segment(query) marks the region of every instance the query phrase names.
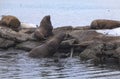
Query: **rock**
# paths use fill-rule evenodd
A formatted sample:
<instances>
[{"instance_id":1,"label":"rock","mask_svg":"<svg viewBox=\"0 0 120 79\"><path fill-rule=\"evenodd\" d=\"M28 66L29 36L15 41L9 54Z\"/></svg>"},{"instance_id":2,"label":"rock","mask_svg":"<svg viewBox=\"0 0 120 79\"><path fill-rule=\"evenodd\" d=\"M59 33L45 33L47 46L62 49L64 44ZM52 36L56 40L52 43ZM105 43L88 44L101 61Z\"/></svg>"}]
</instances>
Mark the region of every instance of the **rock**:
<instances>
[{"instance_id":1,"label":"rock","mask_svg":"<svg viewBox=\"0 0 120 79\"><path fill-rule=\"evenodd\" d=\"M84 51L80 53L81 60L82 59L87 60L91 60L95 63L111 63L113 62L111 61L115 61L113 63L116 63L120 62L120 55L119 48L116 49L116 44L110 43L100 42L102 43L98 42L100 43L95 42L97 43L93 42L95 43L93 43L89 45L88 46L85 50L82 50Z\"/></svg>"},{"instance_id":2,"label":"rock","mask_svg":"<svg viewBox=\"0 0 120 79\"><path fill-rule=\"evenodd\" d=\"M38 41L40 42L34 41L25 41L27 42L23 42L17 45L16 46L17 50L18 49L29 51L38 46L42 44L42 42Z\"/></svg>"},{"instance_id":3,"label":"rock","mask_svg":"<svg viewBox=\"0 0 120 79\"><path fill-rule=\"evenodd\" d=\"M77 43L75 39L69 39L62 41L60 45L60 47L59 47L57 52L61 53L65 52L63 53L69 53L74 44L76 44Z\"/></svg>"},{"instance_id":4,"label":"rock","mask_svg":"<svg viewBox=\"0 0 120 79\"><path fill-rule=\"evenodd\" d=\"M71 26L60 26L62 27L58 27L53 30L53 32L54 34L65 33L67 34L73 30L73 27Z\"/></svg>"},{"instance_id":5,"label":"rock","mask_svg":"<svg viewBox=\"0 0 120 79\"><path fill-rule=\"evenodd\" d=\"M84 50L84 51L80 53L80 56L81 58L86 60L91 59L95 60L99 58L98 57L97 55L101 56L98 54L102 54L102 50L104 45L103 43L94 43L90 45Z\"/></svg>"},{"instance_id":6,"label":"rock","mask_svg":"<svg viewBox=\"0 0 120 79\"><path fill-rule=\"evenodd\" d=\"M66 40L62 41L60 47L62 48L74 46L72 45L75 44L77 41L74 39L68 39L70 40Z\"/></svg>"},{"instance_id":7,"label":"rock","mask_svg":"<svg viewBox=\"0 0 120 79\"><path fill-rule=\"evenodd\" d=\"M90 26L77 26L72 29L74 30L90 30Z\"/></svg>"},{"instance_id":8,"label":"rock","mask_svg":"<svg viewBox=\"0 0 120 79\"><path fill-rule=\"evenodd\" d=\"M15 45L15 42L13 41L2 38L0 38L0 48L7 48L11 47Z\"/></svg>"},{"instance_id":9,"label":"rock","mask_svg":"<svg viewBox=\"0 0 120 79\"><path fill-rule=\"evenodd\" d=\"M86 41L90 41L96 39L94 38L98 37L102 36L102 34L95 32L97 31L91 30L75 30L71 32L70 31L69 35L78 41L79 44Z\"/></svg>"},{"instance_id":10,"label":"rock","mask_svg":"<svg viewBox=\"0 0 120 79\"><path fill-rule=\"evenodd\" d=\"M15 31L19 31L20 29L20 22L18 18L14 16L10 15L5 15L7 16L3 16L1 20L0 25L6 26L10 28Z\"/></svg>"},{"instance_id":11,"label":"rock","mask_svg":"<svg viewBox=\"0 0 120 79\"><path fill-rule=\"evenodd\" d=\"M22 28L19 32L27 34L31 34L35 32L36 28Z\"/></svg>"},{"instance_id":12,"label":"rock","mask_svg":"<svg viewBox=\"0 0 120 79\"><path fill-rule=\"evenodd\" d=\"M120 48L119 46L115 51L119 53L120 53L120 50L119 52Z\"/></svg>"},{"instance_id":13,"label":"rock","mask_svg":"<svg viewBox=\"0 0 120 79\"><path fill-rule=\"evenodd\" d=\"M100 19L92 21L91 26L90 24L91 29L111 29L115 28L120 27L120 21L110 20L103 19Z\"/></svg>"},{"instance_id":14,"label":"rock","mask_svg":"<svg viewBox=\"0 0 120 79\"><path fill-rule=\"evenodd\" d=\"M23 33L22 32L18 32L14 31L9 28L4 27L0 27L0 37L3 38L17 42L21 42L29 40L29 39L33 40L34 38L33 39L32 35Z\"/></svg>"},{"instance_id":15,"label":"rock","mask_svg":"<svg viewBox=\"0 0 120 79\"><path fill-rule=\"evenodd\" d=\"M40 26L35 30L34 35L37 39L41 40L42 39L46 39L46 37L48 37L54 34L52 33L53 27L50 20L50 16L48 15L49 16L45 16L40 23Z\"/></svg>"},{"instance_id":16,"label":"rock","mask_svg":"<svg viewBox=\"0 0 120 79\"><path fill-rule=\"evenodd\" d=\"M118 47L117 49L116 47L114 54L113 52L114 57L118 58L120 63L120 47Z\"/></svg>"}]
</instances>

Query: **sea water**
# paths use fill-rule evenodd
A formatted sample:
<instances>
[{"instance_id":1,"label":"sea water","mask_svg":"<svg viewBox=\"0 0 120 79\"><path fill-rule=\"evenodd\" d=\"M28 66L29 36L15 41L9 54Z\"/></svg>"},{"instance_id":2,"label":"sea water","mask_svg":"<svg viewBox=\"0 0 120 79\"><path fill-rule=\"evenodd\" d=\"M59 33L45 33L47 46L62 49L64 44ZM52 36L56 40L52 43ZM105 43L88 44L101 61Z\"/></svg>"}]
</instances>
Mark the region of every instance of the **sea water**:
<instances>
[{"instance_id":1,"label":"sea water","mask_svg":"<svg viewBox=\"0 0 120 79\"><path fill-rule=\"evenodd\" d=\"M119 66L113 65L107 65L103 64L96 66L95 65L88 62L81 61L79 57L67 58L61 58L57 60L56 62L54 58L38 58L40 59L32 58L28 57L28 52L23 51L19 50L11 49L7 49L9 50L1 50L0 53L0 79L119 79L120 77L120 70Z\"/></svg>"},{"instance_id":2,"label":"sea water","mask_svg":"<svg viewBox=\"0 0 120 79\"><path fill-rule=\"evenodd\" d=\"M51 15L51 20L54 27L70 25L74 26L78 26L89 25L93 19L107 19L120 20L120 4L119 6L120 0L0 0L0 16L5 15L13 15L19 18L21 22L22 22L39 25L40 22L42 18L46 15ZM79 57L68 58L60 59L56 62L53 58L46 58L36 59L28 57L28 52L13 49L10 49L6 50L0 50L0 79L119 79L120 75L120 70L119 66L113 65L103 65L93 66L95 65L88 62L81 61Z\"/></svg>"},{"instance_id":3,"label":"sea water","mask_svg":"<svg viewBox=\"0 0 120 79\"><path fill-rule=\"evenodd\" d=\"M5 15L13 15L19 18L21 22L31 23L34 24L39 25L40 22L43 17L47 15L51 15L51 20L54 27L67 26L67 25L76 26L83 26L90 25L91 21L95 20L96 19L105 19L120 20L120 4L119 6L120 1L118 0L58 0L60 1L56 0L0 0L0 16Z\"/></svg>"}]
</instances>

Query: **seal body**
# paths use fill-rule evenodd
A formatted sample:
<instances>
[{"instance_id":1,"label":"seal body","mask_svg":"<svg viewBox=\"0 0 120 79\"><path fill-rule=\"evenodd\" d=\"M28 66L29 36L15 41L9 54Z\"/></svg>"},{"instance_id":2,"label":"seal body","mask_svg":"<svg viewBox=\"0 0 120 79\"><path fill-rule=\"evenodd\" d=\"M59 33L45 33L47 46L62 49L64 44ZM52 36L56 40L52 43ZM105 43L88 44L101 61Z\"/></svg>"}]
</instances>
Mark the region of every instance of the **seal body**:
<instances>
[{"instance_id":1,"label":"seal body","mask_svg":"<svg viewBox=\"0 0 120 79\"><path fill-rule=\"evenodd\" d=\"M14 16L10 15L5 15L7 16L2 16L2 18L0 22L0 25L6 26L10 28L15 31L19 31L20 29L20 24L21 24L18 18Z\"/></svg>"},{"instance_id":2,"label":"seal body","mask_svg":"<svg viewBox=\"0 0 120 79\"><path fill-rule=\"evenodd\" d=\"M45 16L40 23L40 26L35 30L34 35L37 39L43 39L53 34L52 32L53 28L52 24L51 23L50 16L48 15L49 16Z\"/></svg>"},{"instance_id":3,"label":"seal body","mask_svg":"<svg viewBox=\"0 0 120 79\"><path fill-rule=\"evenodd\" d=\"M91 29L111 29L115 28L120 27L120 21L110 20L103 19L100 19L92 21L91 25Z\"/></svg>"},{"instance_id":4,"label":"seal body","mask_svg":"<svg viewBox=\"0 0 120 79\"><path fill-rule=\"evenodd\" d=\"M29 56L32 57L49 57L53 56L55 52L56 52L60 45L60 44L66 35L64 33L60 33L62 34L59 34L55 36L51 39L49 40L45 43L37 47L32 49L30 52Z\"/></svg>"}]
</instances>

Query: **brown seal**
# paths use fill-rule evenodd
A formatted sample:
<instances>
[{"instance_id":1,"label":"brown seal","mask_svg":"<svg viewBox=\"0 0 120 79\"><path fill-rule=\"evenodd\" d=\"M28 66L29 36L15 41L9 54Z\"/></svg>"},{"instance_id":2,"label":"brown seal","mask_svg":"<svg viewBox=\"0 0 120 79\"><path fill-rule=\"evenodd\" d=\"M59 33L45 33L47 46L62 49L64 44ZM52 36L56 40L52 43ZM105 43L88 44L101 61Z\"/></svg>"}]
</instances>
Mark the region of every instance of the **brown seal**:
<instances>
[{"instance_id":1,"label":"brown seal","mask_svg":"<svg viewBox=\"0 0 120 79\"><path fill-rule=\"evenodd\" d=\"M39 39L43 39L47 37L48 37L54 33L52 33L53 27L50 20L50 15L46 16L45 16L40 23L40 26L35 30L34 35L34 36Z\"/></svg>"},{"instance_id":2,"label":"brown seal","mask_svg":"<svg viewBox=\"0 0 120 79\"><path fill-rule=\"evenodd\" d=\"M110 20L103 19L100 19L92 21L91 25L91 29L111 29L115 28L120 27L120 21Z\"/></svg>"},{"instance_id":3,"label":"brown seal","mask_svg":"<svg viewBox=\"0 0 120 79\"><path fill-rule=\"evenodd\" d=\"M45 43L37 47L32 49L30 52L29 56L32 57L50 57L54 55L54 54L57 50L60 45L60 44L63 40L66 35L67 34L61 33L55 36L51 39Z\"/></svg>"},{"instance_id":4,"label":"brown seal","mask_svg":"<svg viewBox=\"0 0 120 79\"><path fill-rule=\"evenodd\" d=\"M20 27L20 22L18 18L14 16L10 15L5 15L7 16L2 16L2 18L0 22L0 25L9 27L10 28L15 31L19 31Z\"/></svg>"}]
</instances>

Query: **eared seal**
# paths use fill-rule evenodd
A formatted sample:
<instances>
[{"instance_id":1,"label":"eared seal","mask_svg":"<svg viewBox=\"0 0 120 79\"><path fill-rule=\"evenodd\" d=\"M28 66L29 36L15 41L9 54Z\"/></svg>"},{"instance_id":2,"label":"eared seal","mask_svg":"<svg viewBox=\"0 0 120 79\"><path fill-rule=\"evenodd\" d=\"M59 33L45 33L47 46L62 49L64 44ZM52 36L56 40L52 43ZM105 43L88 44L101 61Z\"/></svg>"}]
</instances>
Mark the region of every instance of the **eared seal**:
<instances>
[{"instance_id":1,"label":"eared seal","mask_svg":"<svg viewBox=\"0 0 120 79\"><path fill-rule=\"evenodd\" d=\"M8 27L15 31L19 31L20 29L20 24L21 24L18 18L14 16L10 15L4 15L6 16L2 16L0 23L0 25Z\"/></svg>"},{"instance_id":2,"label":"eared seal","mask_svg":"<svg viewBox=\"0 0 120 79\"><path fill-rule=\"evenodd\" d=\"M91 29L111 29L115 28L120 27L120 21L110 20L103 19L100 19L92 21L91 25Z\"/></svg>"},{"instance_id":3,"label":"eared seal","mask_svg":"<svg viewBox=\"0 0 120 79\"><path fill-rule=\"evenodd\" d=\"M54 33L52 33L53 27L50 20L50 15L46 16L45 16L40 23L40 26L35 30L34 35L37 39L45 39L45 38L50 36Z\"/></svg>"},{"instance_id":4,"label":"eared seal","mask_svg":"<svg viewBox=\"0 0 120 79\"><path fill-rule=\"evenodd\" d=\"M56 35L45 43L39 46L32 49L29 54L30 57L49 57L54 55L54 54L57 50L60 45L60 44L63 40L66 35L67 34L61 33Z\"/></svg>"}]
</instances>

